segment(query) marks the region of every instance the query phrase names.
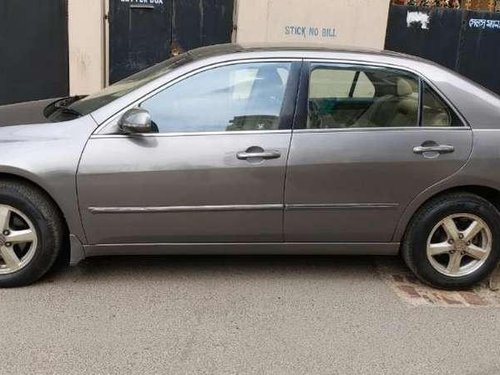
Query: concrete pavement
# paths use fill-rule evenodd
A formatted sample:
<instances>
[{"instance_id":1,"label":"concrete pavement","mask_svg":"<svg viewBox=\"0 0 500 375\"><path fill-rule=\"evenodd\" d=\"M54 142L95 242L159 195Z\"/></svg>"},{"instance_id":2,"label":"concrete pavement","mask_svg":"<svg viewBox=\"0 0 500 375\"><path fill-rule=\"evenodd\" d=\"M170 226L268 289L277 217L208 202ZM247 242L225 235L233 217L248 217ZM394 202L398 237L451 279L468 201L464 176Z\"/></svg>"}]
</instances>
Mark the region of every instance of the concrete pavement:
<instances>
[{"instance_id":1,"label":"concrete pavement","mask_svg":"<svg viewBox=\"0 0 500 375\"><path fill-rule=\"evenodd\" d=\"M393 265L393 259L358 257L197 257L107 258L87 260L77 267L61 271L30 287L0 291L0 374L7 374L361 374L500 374L500 309L496 307L444 307L430 304L414 306L398 295L379 271L388 262Z\"/></svg>"}]
</instances>

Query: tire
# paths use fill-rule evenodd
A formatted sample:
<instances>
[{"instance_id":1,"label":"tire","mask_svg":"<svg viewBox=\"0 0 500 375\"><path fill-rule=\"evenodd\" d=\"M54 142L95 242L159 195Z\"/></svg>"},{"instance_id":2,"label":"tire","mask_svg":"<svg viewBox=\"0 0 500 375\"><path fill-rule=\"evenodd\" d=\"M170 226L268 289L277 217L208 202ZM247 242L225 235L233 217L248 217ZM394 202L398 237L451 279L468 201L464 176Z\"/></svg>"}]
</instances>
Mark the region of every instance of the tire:
<instances>
[{"instance_id":1,"label":"tire","mask_svg":"<svg viewBox=\"0 0 500 375\"><path fill-rule=\"evenodd\" d=\"M28 285L38 280L49 271L61 252L63 242L64 224L58 209L52 201L42 192L24 183L5 181L0 181L0 219L3 212L9 211L9 219L2 222L9 222L10 229L1 228L0 233L0 287L16 287ZM31 241L16 244L15 240L8 242L19 228L30 236ZM10 257L10 264L15 266L9 267L3 256L7 257L9 253L1 253L8 250L13 249L20 262L15 261L16 257Z\"/></svg>"},{"instance_id":2,"label":"tire","mask_svg":"<svg viewBox=\"0 0 500 375\"><path fill-rule=\"evenodd\" d=\"M434 287L445 289L459 289L468 288L488 277L495 268L499 260L500 252L500 214L494 205L485 199L473 194L456 192L444 195L430 201L420 208L411 221L402 244L401 253L405 262L411 270L421 281ZM475 237L470 237L481 228Z\"/></svg>"}]
</instances>

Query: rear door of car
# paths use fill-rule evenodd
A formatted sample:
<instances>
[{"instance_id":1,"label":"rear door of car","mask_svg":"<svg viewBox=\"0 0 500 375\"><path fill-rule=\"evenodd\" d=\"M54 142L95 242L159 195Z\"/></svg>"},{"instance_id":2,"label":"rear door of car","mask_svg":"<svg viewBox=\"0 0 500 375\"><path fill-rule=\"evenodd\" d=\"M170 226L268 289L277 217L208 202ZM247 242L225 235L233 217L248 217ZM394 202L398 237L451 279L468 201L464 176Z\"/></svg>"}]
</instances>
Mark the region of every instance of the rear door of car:
<instances>
[{"instance_id":1,"label":"rear door of car","mask_svg":"<svg viewBox=\"0 0 500 375\"><path fill-rule=\"evenodd\" d=\"M287 171L284 226L286 242L390 242L401 214L410 201L421 192L458 171L468 160L472 147L472 132L448 102L438 94L436 88L413 73L400 69L359 64L344 64L332 62L311 62L304 66ZM322 107L316 103L329 103Z\"/></svg>"}]
</instances>

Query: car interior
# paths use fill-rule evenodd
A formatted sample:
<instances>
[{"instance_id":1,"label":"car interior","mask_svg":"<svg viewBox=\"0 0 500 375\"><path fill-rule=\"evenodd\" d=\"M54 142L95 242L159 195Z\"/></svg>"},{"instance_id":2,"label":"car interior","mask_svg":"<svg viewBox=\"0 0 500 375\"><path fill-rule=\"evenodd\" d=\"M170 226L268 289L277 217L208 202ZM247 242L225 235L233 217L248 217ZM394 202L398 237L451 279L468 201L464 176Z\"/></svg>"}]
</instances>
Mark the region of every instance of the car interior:
<instances>
[{"instance_id":1,"label":"car interior","mask_svg":"<svg viewBox=\"0 0 500 375\"><path fill-rule=\"evenodd\" d=\"M389 71L378 70L358 72L335 69L330 69L330 84L345 87L344 91L338 89L328 95L328 90L321 89L324 80L329 78L324 74L315 79L314 70L311 74L310 87L310 95L308 105L309 114L307 128L313 129L334 128L406 127L418 126L419 110L419 83L416 78ZM424 126L451 126L452 117L449 109L427 86L423 98L423 111L422 122ZM364 87L359 90L360 83Z\"/></svg>"},{"instance_id":2,"label":"car interior","mask_svg":"<svg viewBox=\"0 0 500 375\"><path fill-rule=\"evenodd\" d=\"M279 116L283 103L288 74L288 70L275 64L264 64L257 71L246 102L244 111L245 115L235 117L230 121L230 125L226 129L227 131L246 130L277 130L279 126ZM237 90L236 86L233 90Z\"/></svg>"}]
</instances>

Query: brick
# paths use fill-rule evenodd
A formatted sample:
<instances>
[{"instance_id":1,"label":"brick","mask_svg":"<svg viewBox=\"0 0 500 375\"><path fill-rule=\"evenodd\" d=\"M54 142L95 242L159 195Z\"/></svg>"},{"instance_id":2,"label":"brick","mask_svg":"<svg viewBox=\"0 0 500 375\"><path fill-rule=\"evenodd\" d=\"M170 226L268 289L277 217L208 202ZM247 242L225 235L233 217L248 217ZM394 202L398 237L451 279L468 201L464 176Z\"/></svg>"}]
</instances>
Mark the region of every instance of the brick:
<instances>
[{"instance_id":1,"label":"brick","mask_svg":"<svg viewBox=\"0 0 500 375\"><path fill-rule=\"evenodd\" d=\"M480 297L476 294L471 292L460 292L460 294L468 304L472 305L481 306L487 305L487 303Z\"/></svg>"},{"instance_id":2,"label":"brick","mask_svg":"<svg viewBox=\"0 0 500 375\"><path fill-rule=\"evenodd\" d=\"M438 298L439 298L444 302L447 304L452 305L462 305L464 304L460 301L455 299L450 296L446 296L440 293Z\"/></svg>"},{"instance_id":3,"label":"brick","mask_svg":"<svg viewBox=\"0 0 500 375\"><path fill-rule=\"evenodd\" d=\"M430 304L434 304L436 301L426 294L422 295L422 296L426 301L426 302Z\"/></svg>"},{"instance_id":4,"label":"brick","mask_svg":"<svg viewBox=\"0 0 500 375\"><path fill-rule=\"evenodd\" d=\"M415 288L411 286L403 285L401 285L397 287L409 296L409 297L414 298L421 298L421 296Z\"/></svg>"}]
</instances>

